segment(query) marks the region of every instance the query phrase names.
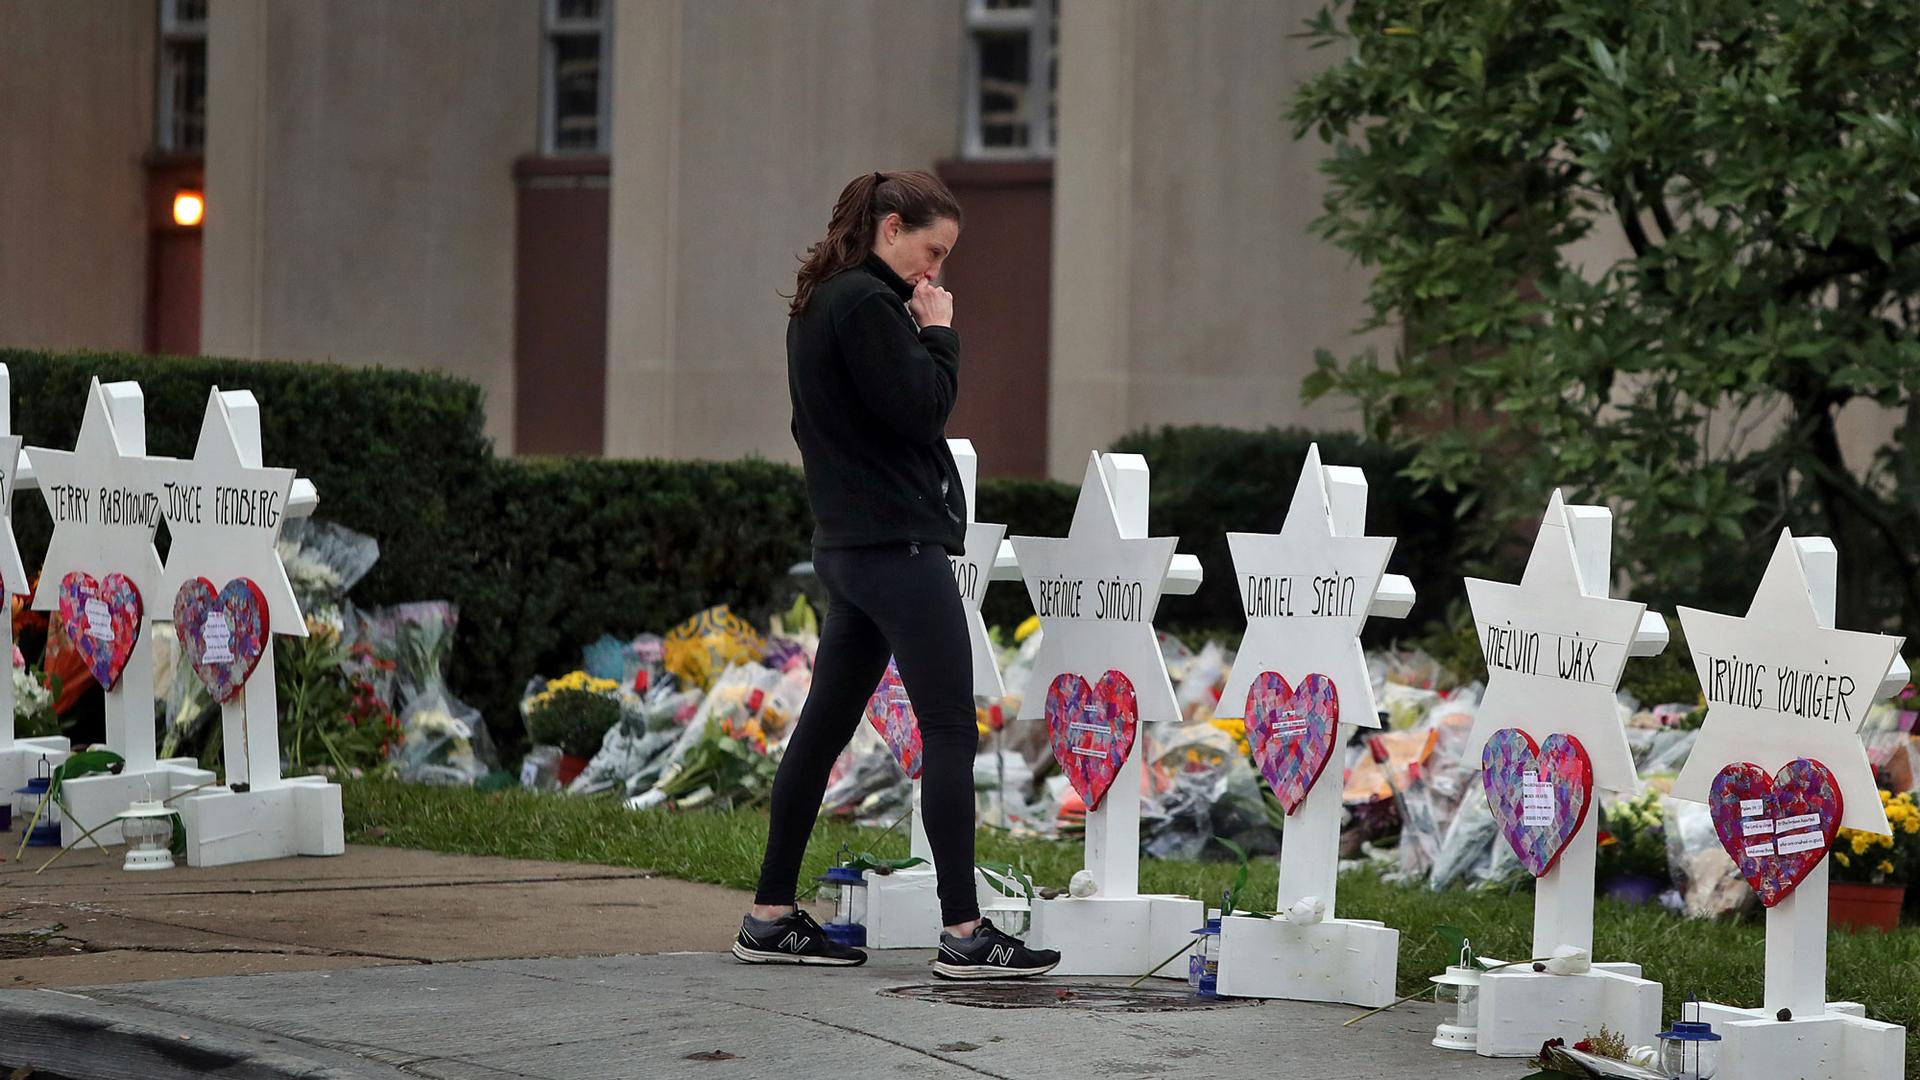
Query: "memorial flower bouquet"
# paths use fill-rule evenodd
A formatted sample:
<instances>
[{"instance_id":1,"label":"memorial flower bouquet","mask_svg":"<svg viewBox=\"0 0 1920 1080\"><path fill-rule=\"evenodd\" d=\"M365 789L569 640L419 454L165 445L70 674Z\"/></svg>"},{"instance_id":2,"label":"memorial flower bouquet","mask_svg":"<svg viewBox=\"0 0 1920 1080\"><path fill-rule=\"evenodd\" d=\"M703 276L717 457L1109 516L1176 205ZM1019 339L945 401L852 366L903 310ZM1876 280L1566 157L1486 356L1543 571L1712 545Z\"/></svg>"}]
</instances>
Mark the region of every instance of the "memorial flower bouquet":
<instances>
[{"instance_id":1,"label":"memorial flower bouquet","mask_svg":"<svg viewBox=\"0 0 1920 1080\"><path fill-rule=\"evenodd\" d=\"M1669 879L1666 846L1666 829L1659 791L1650 788L1638 796L1600 807L1600 843L1596 868L1599 877L1634 876L1654 878L1663 882Z\"/></svg>"},{"instance_id":2,"label":"memorial flower bouquet","mask_svg":"<svg viewBox=\"0 0 1920 1080\"><path fill-rule=\"evenodd\" d=\"M607 732L622 718L620 684L612 679L595 678L583 670L576 670L544 684L522 700L522 712L529 738L536 745L557 746L563 754L579 758L590 758L599 750Z\"/></svg>"},{"instance_id":3,"label":"memorial flower bouquet","mask_svg":"<svg viewBox=\"0 0 1920 1080\"><path fill-rule=\"evenodd\" d=\"M1879 884L1909 884L1913 879L1916 866L1920 866L1920 805L1911 791L1896 794L1881 788L1879 795L1892 831L1888 836L1847 828L1840 829L1832 850L1832 880Z\"/></svg>"},{"instance_id":4,"label":"memorial flower bouquet","mask_svg":"<svg viewBox=\"0 0 1920 1080\"><path fill-rule=\"evenodd\" d=\"M16 738L29 738L58 735L62 726L52 704L58 696L58 678L26 665L21 651L15 646L12 674L14 689L14 727Z\"/></svg>"}]
</instances>

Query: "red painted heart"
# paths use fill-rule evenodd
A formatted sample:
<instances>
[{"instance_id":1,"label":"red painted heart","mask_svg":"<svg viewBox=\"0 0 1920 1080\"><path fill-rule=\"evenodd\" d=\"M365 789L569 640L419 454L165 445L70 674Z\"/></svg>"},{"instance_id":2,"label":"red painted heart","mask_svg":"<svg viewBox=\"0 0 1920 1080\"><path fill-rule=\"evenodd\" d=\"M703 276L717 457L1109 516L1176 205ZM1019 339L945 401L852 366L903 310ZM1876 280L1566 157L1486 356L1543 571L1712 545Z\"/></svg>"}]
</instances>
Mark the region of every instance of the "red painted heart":
<instances>
[{"instance_id":1,"label":"red painted heart","mask_svg":"<svg viewBox=\"0 0 1920 1080\"><path fill-rule=\"evenodd\" d=\"M59 592L59 617L66 636L81 655L90 673L104 690L114 689L142 631L143 606L137 586L123 574L111 573L102 582L76 570L63 576Z\"/></svg>"},{"instance_id":2,"label":"red painted heart","mask_svg":"<svg viewBox=\"0 0 1920 1080\"><path fill-rule=\"evenodd\" d=\"M1593 782L1591 760L1577 738L1561 733L1550 734L1541 745L1520 729L1508 728L1495 732L1483 750L1482 775L1491 813L1522 864L1537 878L1548 874L1585 820L1592 800Z\"/></svg>"},{"instance_id":3,"label":"red painted heart","mask_svg":"<svg viewBox=\"0 0 1920 1080\"><path fill-rule=\"evenodd\" d=\"M1257 677L1250 687L1245 708L1246 730L1256 764L1288 815L1293 814L1304 801L1333 755L1339 718L1338 692L1332 680L1323 674L1308 674L1298 688L1290 687L1284 676L1268 670Z\"/></svg>"},{"instance_id":4,"label":"red painted heart","mask_svg":"<svg viewBox=\"0 0 1920 1080\"><path fill-rule=\"evenodd\" d=\"M1130 752L1137 728L1137 702L1131 681L1118 670L1108 670L1094 687L1077 674L1062 674L1052 681L1044 704L1054 756L1090 811L1098 808Z\"/></svg>"},{"instance_id":5,"label":"red painted heart","mask_svg":"<svg viewBox=\"0 0 1920 1080\"><path fill-rule=\"evenodd\" d=\"M239 696L266 649L270 625L266 600L254 582L246 578L234 579L217 592L209 580L197 577L183 583L173 603L174 626L187 660L216 702L225 703Z\"/></svg>"},{"instance_id":6,"label":"red painted heart","mask_svg":"<svg viewBox=\"0 0 1920 1080\"><path fill-rule=\"evenodd\" d=\"M1771 776L1759 765L1747 762L1728 764L1717 774L1709 790L1709 808L1720 841L1767 908L1786 898L1825 857L1839 828L1844 809L1842 794L1832 773L1818 761L1798 757Z\"/></svg>"},{"instance_id":7,"label":"red painted heart","mask_svg":"<svg viewBox=\"0 0 1920 1080\"><path fill-rule=\"evenodd\" d=\"M880 682L871 696L866 709L867 719L883 738L897 762L910 779L919 779L923 769L921 732L908 695L899 676L896 661L890 660Z\"/></svg>"}]
</instances>

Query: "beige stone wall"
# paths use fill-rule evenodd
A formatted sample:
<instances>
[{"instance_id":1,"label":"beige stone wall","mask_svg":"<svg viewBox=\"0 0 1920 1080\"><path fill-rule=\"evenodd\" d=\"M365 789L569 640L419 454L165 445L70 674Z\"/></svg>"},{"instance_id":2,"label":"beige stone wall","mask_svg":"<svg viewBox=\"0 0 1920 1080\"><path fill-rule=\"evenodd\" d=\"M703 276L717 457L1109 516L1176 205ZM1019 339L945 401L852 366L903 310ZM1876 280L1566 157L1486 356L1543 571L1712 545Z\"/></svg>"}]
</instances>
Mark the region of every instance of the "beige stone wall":
<instances>
[{"instance_id":1,"label":"beige stone wall","mask_svg":"<svg viewBox=\"0 0 1920 1080\"><path fill-rule=\"evenodd\" d=\"M513 397L514 160L537 146L540 39L539 5L528 0L465 0L458 4L392 3L382 0L213 0L209 22L209 122L202 349L213 354L310 359L444 371L477 381L487 393L488 429L502 449L510 449Z\"/></svg>"},{"instance_id":2,"label":"beige stone wall","mask_svg":"<svg viewBox=\"0 0 1920 1080\"><path fill-rule=\"evenodd\" d=\"M865 170L930 167L958 146L964 47L959 0L621 0L617 6L606 446L608 455L728 458L749 453L795 461L785 380L785 302L777 293L792 291L797 254L822 236L833 204L845 183Z\"/></svg>"},{"instance_id":3,"label":"beige stone wall","mask_svg":"<svg viewBox=\"0 0 1920 1080\"><path fill-rule=\"evenodd\" d=\"M0 6L0 345L65 349L139 350L144 343L146 220L144 156L151 144L156 20L151 3L75 3L70 0L10 0Z\"/></svg>"},{"instance_id":4,"label":"beige stone wall","mask_svg":"<svg viewBox=\"0 0 1920 1080\"><path fill-rule=\"evenodd\" d=\"M1347 256L1307 233L1321 203L1320 144L1295 141L1283 116L1296 84L1333 58L1290 38L1320 5L1318 0L1142 0L1127 4L1069 3L1062 6L1060 117L1056 196L1050 470L1061 479L1078 479L1087 452L1140 425L1211 422L1246 427L1299 424L1322 429L1352 425L1354 417L1333 401L1306 408L1298 391L1318 347L1348 354L1368 344L1390 351L1390 335L1356 339L1351 331L1365 318L1366 275Z\"/></svg>"}]
</instances>

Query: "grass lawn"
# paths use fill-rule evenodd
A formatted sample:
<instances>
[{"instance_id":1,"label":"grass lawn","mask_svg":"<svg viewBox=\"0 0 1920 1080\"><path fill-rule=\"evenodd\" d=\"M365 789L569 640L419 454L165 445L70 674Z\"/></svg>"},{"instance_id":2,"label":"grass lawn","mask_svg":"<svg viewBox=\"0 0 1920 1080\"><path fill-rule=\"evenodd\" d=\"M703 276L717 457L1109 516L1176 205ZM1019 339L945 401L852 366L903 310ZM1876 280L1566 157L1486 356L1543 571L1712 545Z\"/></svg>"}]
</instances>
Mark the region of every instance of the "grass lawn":
<instances>
[{"instance_id":1,"label":"grass lawn","mask_svg":"<svg viewBox=\"0 0 1920 1080\"><path fill-rule=\"evenodd\" d=\"M751 890L758 871L766 822L760 811L628 812L613 800L533 795L517 791L488 794L362 779L345 785L348 841L460 853L650 868L673 877ZM1687 994L1738 1006L1759 1006L1764 970L1764 934L1760 921L1688 920L1655 907L1630 907L1602 898L1596 902L1595 957L1634 960L1665 987L1667 1020ZM1340 916L1377 919L1401 930L1400 982L1403 994L1419 988L1452 958L1430 928L1447 923L1464 928L1481 954L1521 959L1531 939L1531 893L1435 891L1388 884L1365 872L1343 876L1337 903ZM1829 998L1862 1002L1870 1015L1908 1028L1908 1077L1920 1077L1920 927L1909 925L1892 934L1835 932L1829 937ZM1014 840L983 832L977 857L983 861L1022 862L1042 885L1063 885L1082 862L1078 843ZM1215 906L1237 869L1232 863L1142 860L1141 891L1195 895ZM822 821L806 856L803 881L822 872L844 843L885 856L905 856L906 836ZM1276 889L1277 863L1256 859L1248 895L1270 902Z\"/></svg>"}]
</instances>

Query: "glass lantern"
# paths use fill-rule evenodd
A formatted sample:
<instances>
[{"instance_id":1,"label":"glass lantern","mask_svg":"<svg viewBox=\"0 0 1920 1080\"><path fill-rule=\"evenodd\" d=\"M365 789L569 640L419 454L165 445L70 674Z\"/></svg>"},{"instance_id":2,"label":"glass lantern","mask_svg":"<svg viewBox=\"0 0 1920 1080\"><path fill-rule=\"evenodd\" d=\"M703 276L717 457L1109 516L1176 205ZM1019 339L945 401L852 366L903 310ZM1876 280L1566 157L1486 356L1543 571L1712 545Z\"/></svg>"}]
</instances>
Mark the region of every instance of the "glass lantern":
<instances>
[{"instance_id":1,"label":"glass lantern","mask_svg":"<svg viewBox=\"0 0 1920 1080\"><path fill-rule=\"evenodd\" d=\"M1710 1080L1717 1073L1720 1035L1714 1032L1710 1024L1700 1021L1698 1000L1689 994L1694 1013L1694 1020L1676 1020L1671 1030L1658 1033L1660 1066L1663 1073L1674 1080Z\"/></svg>"},{"instance_id":2,"label":"glass lantern","mask_svg":"<svg viewBox=\"0 0 1920 1080\"><path fill-rule=\"evenodd\" d=\"M1218 998L1217 984L1222 926L1221 916L1216 912L1207 919L1205 925L1192 931L1197 940L1189 958L1188 983L1193 993L1200 998Z\"/></svg>"},{"instance_id":3,"label":"glass lantern","mask_svg":"<svg viewBox=\"0 0 1920 1080\"><path fill-rule=\"evenodd\" d=\"M146 871L172 869L175 863L171 850L174 812L158 801L136 801L119 816L122 823L122 836L128 847L123 869L129 871Z\"/></svg>"},{"instance_id":4,"label":"glass lantern","mask_svg":"<svg viewBox=\"0 0 1920 1080\"><path fill-rule=\"evenodd\" d=\"M20 828L26 830L33 823L26 843L30 846L60 846L61 816L58 802L47 797L51 788L51 764L44 755L39 762L39 775L29 779L26 785L13 793L12 808ZM40 815L35 823L36 811Z\"/></svg>"},{"instance_id":5,"label":"glass lantern","mask_svg":"<svg viewBox=\"0 0 1920 1080\"><path fill-rule=\"evenodd\" d=\"M1435 1000L1443 1009L1452 1008L1452 1019L1439 1024L1431 1044L1439 1048L1473 1051L1477 1049L1479 999L1481 972L1472 962L1470 942L1462 947L1459 965L1449 966L1443 974L1429 979L1436 985Z\"/></svg>"},{"instance_id":6,"label":"glass lantern","mask_svg":"<svg viewBox=\"0 0 1920 1080\"><path fill-rule=\"evenodd\" d=\"M818 879L822 884L820 891L822 899L831 901L835 906L833 915L823 928L830 940L844 946L860 947L866 944L867 883L863 873L846 864L831 868Z\"/></svg>"},{"instance_id":7,"label":"glass lantern","mask_svg":"<svg viewBox=\"0 0 1920 1080\"><path fill-rule=\"evenodd\" d=\"M981 914L992 921L994 926L1010 936L1023 938L1027 935L1030 923L1030 906L1025 896L1008 896L996 894L990 901L982 906Z\"/></svg>"}]
</instances>

